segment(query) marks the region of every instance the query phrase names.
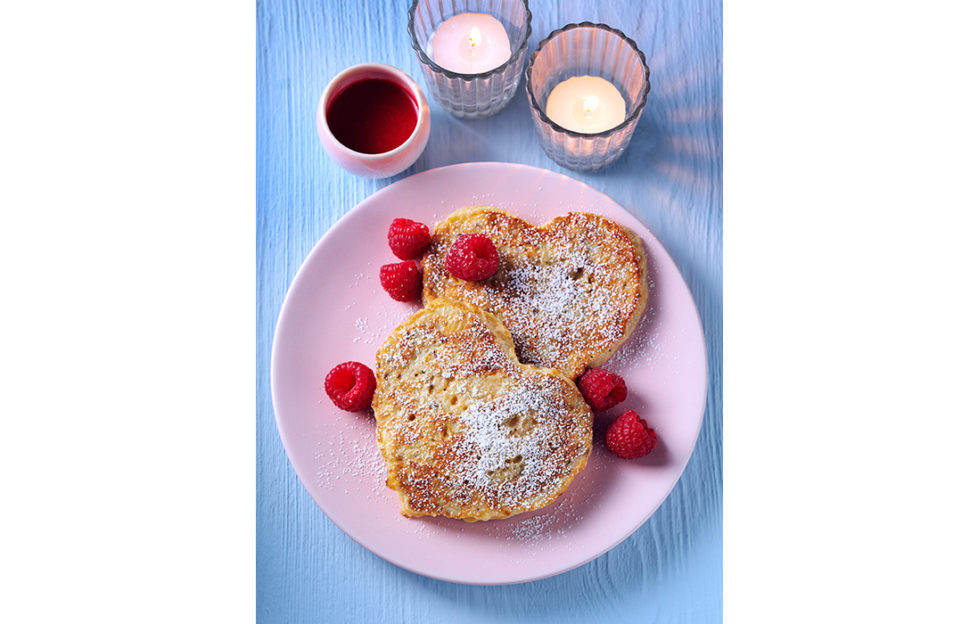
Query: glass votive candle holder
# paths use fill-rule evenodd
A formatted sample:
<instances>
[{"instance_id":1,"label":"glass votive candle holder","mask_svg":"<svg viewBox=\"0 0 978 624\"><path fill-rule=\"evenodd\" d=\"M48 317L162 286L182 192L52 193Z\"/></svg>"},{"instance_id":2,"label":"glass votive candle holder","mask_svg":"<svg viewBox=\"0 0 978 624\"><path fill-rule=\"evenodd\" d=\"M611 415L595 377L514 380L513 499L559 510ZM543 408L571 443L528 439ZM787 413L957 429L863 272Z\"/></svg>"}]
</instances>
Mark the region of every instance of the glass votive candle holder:
<instances>
[{"instance_id":1,"label":"glass votive candle holder","mask_svg":"<svg viewBox=\"0 0 978 624\"><path fill-rule=\"evenodd\" d=\"M644 55L633 41L618 30L603 24L583 23L568 25L553 32L541 42L531 56L526 73L526 88L535 126L543 149L550 158L561 166L578 171L596 171L611 164L621 156L630 141L647 100L650 87L649 70ZM548 101L556 86L569 79L584 76L596 77L610 82L624 101L624 120L611 128L592 133L573 130L559 124L547 115ZM596 107L607 103L599 102L600 95L589 95L585 92L578 94L582 102L594 101Z\"/></svg>"},{"instance_id":2,"label":"glass votive candle holder","mask_svg":"<svg viewBox=\"0 0 978 624\"><path fill-rule=\"evenodd\" d=\"M506 106L516 92L523 69L531 30L531 14L526 0L414 0L409 10L408 30L432 98L451 114L461 118L481 118L493 115ZM470 57L490 57L506 59L497 66L482 68L478 63L465 66L474 73L446 68L445 51L457 61L464 61ZM439 36L444 40L453 37L459 40L435 48L436 33L448 20L452 20ZM509 45L509 54L505 53L506 38ZM490 29L484 28L488 20Z\"/></svg>"}]
</instances>

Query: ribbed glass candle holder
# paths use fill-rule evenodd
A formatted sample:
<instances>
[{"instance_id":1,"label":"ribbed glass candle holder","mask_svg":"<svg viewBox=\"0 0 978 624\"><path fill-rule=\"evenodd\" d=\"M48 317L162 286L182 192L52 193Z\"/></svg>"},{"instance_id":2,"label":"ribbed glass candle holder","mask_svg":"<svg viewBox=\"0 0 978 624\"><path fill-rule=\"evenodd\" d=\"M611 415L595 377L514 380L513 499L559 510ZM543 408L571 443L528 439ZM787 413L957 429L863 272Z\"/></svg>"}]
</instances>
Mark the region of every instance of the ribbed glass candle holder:
<instances>
[{"instance_id":1,"label":"ribbed glass candle holder","mask_svg":"<svg viewBox=\"0 0 978 624\"><path fill-rule=\"evenodd\" d=\"M432 98L451 114L461 118L481 118L493 115L506 106L516 92L525 62L531 28L531 14L526 0L414 0L409 10L408 30ZM512 53L508 61L494 69L479 74L463 74L450 71L440 66L432 59L431 42L436 30L446 19L461 13L480 13L492 15L503 24L510 42Z\"/></svg>"},{"instance_id":2,"label":"ribbed glass candle holder","mask_svg":"<svg viewBox=\"0 0 978 624\"><path fill-rule=\"evenodd\" d=\"M621 156L630 141L645 105L650 87L649 72L644 55L633 41L618 30L603 24L585 22L566 26L553 32L541 42L532 55L526 72L528 96L536 129L543 149L550 158L563 167L579 171L594 171L610 165ZM624 97L626 110L625 120L613 128L594 134L581 133L564 128L546 116L547 99L555 86L568 78L585 75L601 77L611 82Z\"/></svg>"}]
</instances>

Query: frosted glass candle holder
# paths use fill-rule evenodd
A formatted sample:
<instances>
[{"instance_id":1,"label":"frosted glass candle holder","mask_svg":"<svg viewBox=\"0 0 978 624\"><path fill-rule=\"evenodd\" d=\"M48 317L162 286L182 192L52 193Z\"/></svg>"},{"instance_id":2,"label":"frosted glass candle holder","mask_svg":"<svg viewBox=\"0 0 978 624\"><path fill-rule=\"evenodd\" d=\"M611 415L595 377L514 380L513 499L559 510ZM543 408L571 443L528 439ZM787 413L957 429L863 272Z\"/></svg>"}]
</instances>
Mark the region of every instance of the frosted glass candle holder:
<instances>
[{"instance_id":1,"label":"frosted glass candle holder","mask_svg":"<svg viewBox=\"0 0 978 624\"><path fill-rule=\"evenodd\" d=\"M525 61L531 29L531 14L526 0L414 0L409 10L408 30L432 98L451 114L461 118L481 118L493 115L506 106L516 92ZM460 13L482 13L492 15L503 24L510 42L511 55L503 65L479 74L461 74L441 67L432 59L431 42L436 30L447 19Z\"/></svg>"},{"instance_id":2,"label":"frosted glass candle holder","mask_svg":"<svg viewBox=\"0 0 978 624\"><path fill-rule=\"evenodd\" d=\"M620 157L630 141L645 105L650 87L649 70L644 55L633 41L621 32L606 25L585 22L566 26L553 32L541 42L531 56L526 73L526 87L533 118L542 148L549 157L561 166L578 171L594 171L608 166ZM594 134L576 132L560 126L545 115L547 100L555 85L569 78L587 75L600 77L610 81L625 99L625 120L613 128Z\"/></svg>"}]
</instances>

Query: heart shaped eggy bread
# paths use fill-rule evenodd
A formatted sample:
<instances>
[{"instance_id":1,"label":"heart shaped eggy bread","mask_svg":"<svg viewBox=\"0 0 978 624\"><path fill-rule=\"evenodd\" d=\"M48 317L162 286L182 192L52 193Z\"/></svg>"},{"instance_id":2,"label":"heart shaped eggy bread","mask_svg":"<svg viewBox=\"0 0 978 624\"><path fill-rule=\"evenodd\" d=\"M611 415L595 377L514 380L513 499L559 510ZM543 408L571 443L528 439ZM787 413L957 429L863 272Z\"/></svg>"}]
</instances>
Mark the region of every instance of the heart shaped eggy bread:
<instances>
[{"instance_id":1,"label":"heart shaped eggy bread","mask_svg":"<svg viewBox=\"0 0 978 624\"><path fill-rule=\"evenodd\" d=\"M573 381L557 371L519 363L509 331L494 316L472 305L448 299L435 299L396 328L377 354L377 385L372 404L377 424L377 441L388 468L387 486L399 493L404 516L443 516L471 521L501 518L542 508L555 500L585 466L592 447L592 414Z\"/></svg>"},{"instance_id":2,"label":"heart shaped eggy bread","mask_svg":"<svg viewBox=\"0 0 978 624\"><path fill-rule=\"evenodd\" d=\"M537 227L507 212L489 207L474 206L457 210L435 226L430 247L422 262L425 301L445 296L470 303L497 315L513 336L520 361L556 369L575 380L587 368L603 364L635 329L647 303L646 259L641 241L630 231L607 218L592 213L570 213ZM445 257L458 235L481 232L491 238L499 253L499 268L490 279L470 282L453 277L445 268Z\"/></svg>"}]
</instances>

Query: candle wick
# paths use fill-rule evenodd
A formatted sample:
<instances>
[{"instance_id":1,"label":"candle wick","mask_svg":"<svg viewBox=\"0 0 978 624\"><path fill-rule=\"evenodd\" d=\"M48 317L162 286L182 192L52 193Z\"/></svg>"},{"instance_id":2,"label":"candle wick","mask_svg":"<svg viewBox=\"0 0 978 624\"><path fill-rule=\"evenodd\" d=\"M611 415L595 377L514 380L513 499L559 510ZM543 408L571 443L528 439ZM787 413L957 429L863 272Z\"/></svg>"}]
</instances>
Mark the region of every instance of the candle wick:
<instances>
[{"instance_id":1,"label":"candle wick","mask_svg":"<svg viewBox=\"0 0 978 624\"><path fill-rule=\"evenodd\" d=\"M469 34L469 43L471 47L475 47L481 43L481 31L477 28L473 28Z\"/></svg>"},{"instance_id":2,"label":"candle wick","mask_svg":"<svg viewBox=\"0 0 978 624\"><path fill-rule=\"evenodd\" d=\"M587 113L591 113L598 107L599 103L599 99L595 96L588 96L584 98L584 111Z\"/></svg>"}]
</instances>

